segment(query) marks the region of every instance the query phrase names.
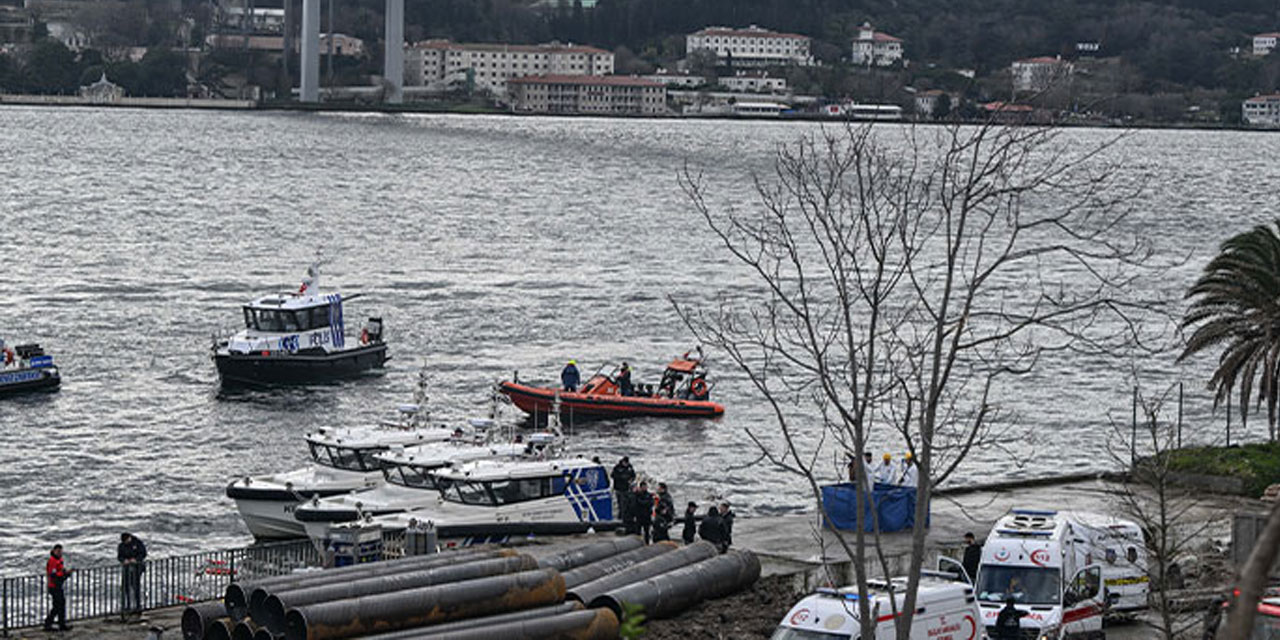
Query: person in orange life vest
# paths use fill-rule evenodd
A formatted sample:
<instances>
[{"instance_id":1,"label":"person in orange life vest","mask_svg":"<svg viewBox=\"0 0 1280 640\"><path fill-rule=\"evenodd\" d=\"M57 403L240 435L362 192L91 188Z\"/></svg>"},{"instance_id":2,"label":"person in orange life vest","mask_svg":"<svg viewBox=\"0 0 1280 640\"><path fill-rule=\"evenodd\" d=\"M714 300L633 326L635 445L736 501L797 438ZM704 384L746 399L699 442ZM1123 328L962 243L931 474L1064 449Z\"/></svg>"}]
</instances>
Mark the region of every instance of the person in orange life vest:
<instances>
[{"instance_id":1,"label":"person in orange life vest","mask_svg":"<svg viewBox=\"0 0 1280 640\"><path fill-rule=\"evenodd\" d=\"M52 600L52 607L44 622L43 628L47 631L54 631L53 624L56 618L59 624L58 629L64 631L71 628L66 622L66 602L63 584L73 570L65 567L63 559L62 545L56 544L52 549L46 564L47 587Z\"/></svg>"}]
</instances>

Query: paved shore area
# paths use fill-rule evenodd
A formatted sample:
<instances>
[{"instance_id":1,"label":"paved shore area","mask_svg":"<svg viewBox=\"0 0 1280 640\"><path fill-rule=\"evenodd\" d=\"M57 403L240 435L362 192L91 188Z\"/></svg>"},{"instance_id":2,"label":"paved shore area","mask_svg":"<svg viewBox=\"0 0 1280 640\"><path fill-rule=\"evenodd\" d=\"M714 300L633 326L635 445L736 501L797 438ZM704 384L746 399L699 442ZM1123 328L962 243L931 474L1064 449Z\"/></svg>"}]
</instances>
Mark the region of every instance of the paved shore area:
<instances>
[{"instance_id":1,"label":"paved shore area","mask_svg":"<svg viewBox=\"0 0 1280 640\"><path fill-rule=\"evenodd\" d=\"M932 568L939 553L952 553L961 546L964 532L974 532L981 541L999 517L1014 507L1122 513L1124 486L1115 480L1096 478L1049 485L994 488L960 492L936 497L932 505L926 568ZM822 529L815 514L796 514L787 516L739 518L734 526L734 547L752 550L760 557L764 576L794 576L795 591L802 593L823 581L847 583L851 564L834 531ZM12 638L44 638L126 640L154 637L157 629L165 639L181 637L181 606L148 612L144 621L123 623L117 618L77 621L69 633L47 633L38 629L13 632ZM1225 547L1230 538L1231 514L1241 511L1262 511L1268 507L1262 501L1235 496L1213 495L1198 501L1183 517L1184 521L1204 528L1200 535L1202 544ZM905 570L910 551L910 533L882 534L883 552L893 574ZM1140 622L1108 628L1108 637L1124 640L1154 637L1149 627ZM574 544L578 541L546 541L553 547ZM873 575L880 573L878 560L870 564ZM852 544L852 533L846 534Z\"/></svg>"}]
</instances>

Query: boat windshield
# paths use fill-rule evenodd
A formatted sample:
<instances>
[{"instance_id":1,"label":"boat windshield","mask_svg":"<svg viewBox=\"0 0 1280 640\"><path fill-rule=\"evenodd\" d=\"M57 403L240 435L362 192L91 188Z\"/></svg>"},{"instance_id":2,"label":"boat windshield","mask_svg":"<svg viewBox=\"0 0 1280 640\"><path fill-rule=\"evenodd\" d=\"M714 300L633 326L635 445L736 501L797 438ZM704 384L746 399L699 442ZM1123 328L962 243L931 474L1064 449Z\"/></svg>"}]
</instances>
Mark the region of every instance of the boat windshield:
<instances>
[{"instance_id":1,"label":"boat windshield","mask_svg":"<svg viewBox=\"0 0 1280 640\"><path fill-rule=\"evenodd\" d=\"M983 564L978 573L978 599L985 602L1004 603L1009 596L1013 597L1017 603L1031 605L1055 605L1060 603L1061 587L1058 568L1017 567Z\"/></svg>"},{"instance_id":2,"label":"boat windshield","mask_svg":"<svg viewBox=\"0 0 1280 640\"><path fill-rule=\"evenodd\" d=\"M448 501L466 504L492 506L525 502L554 496L551 477L518 479L477 482L458 482L444 490L444 498Z\"/></svg>"},{"instance_id":3,"label":"boat windshield","mask_svg":"<svg viewBox=\"0 0 1280 640\"><path fill-rule=\"evenodd\" d=\"M429 472L441 468L437 466L422 466L403 464L386 464L383 468L384 479L389 483L411 488L432 489L439 489L444 482L434 476Z\"/></svg>"},{"instance_id":4,"label":"boat windshield","mask_svg":"<svg viewBox=\"0 0 1280 640\"><path fill-rule=\"evenodd\" d=\"M298 310L268 309L249 307L243 307L246 328L266 332L295 332L329 328L329 307L325 305Z\"/></svg>"},{"instance_id":5,"label":"boat windshield","mask_svg":"<svg viewBox=\"0 0 1280 640\"><path fill-rule=\"evenodd\" d=\"M308 442L313 460L318 464L338 469L350 471L364 472L377 471L381 466L374 456L384 450L379 448L363 449L341 447Z\"/></svg>"}]
</instances>

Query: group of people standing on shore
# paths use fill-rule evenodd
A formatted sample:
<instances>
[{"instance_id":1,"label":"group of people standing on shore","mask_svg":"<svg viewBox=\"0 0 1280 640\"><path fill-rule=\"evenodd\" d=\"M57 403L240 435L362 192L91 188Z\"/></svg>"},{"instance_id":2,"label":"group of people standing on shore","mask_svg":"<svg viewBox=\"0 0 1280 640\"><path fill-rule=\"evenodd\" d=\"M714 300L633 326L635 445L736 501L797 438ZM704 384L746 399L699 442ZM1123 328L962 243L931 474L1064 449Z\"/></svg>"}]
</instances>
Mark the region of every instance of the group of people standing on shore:
<instances>
[{"instance_id":1,"label":"group of people standing on shore","mask_svg":"<svg viewBox=\"0 0 1280 640\"><path fill-rule=\"evenodd\" d=\"M873 489L877 484L916 488L918 484L918 468L915 463L914 456L909 452L904 455L901 463L895 463L890 453L884 453L880 463L875 463L872 452L864 452L863 460L860 465L850 458L848 465L849 482L856 483L856 475L860 468L866 477L866 486Z\"/></svg>"},{"instance_id":2,"label":"group of people standing on shore","mask_svg":"<svg viewBox=\"0 0 1280 640\"><path fill-rule=\"evenodd\" d=\"M140 614L143 607L141 595L141 577L145 570L146 546L141 540L129 533L121 533L121 541L117 547L117 559L121 566L121 610L123 614ZM45 631L66 631L71 629L66 620L66 598L64 586L66 582L74 573L74 569L67 567L63 555L63 545L55 544L52 548L45 567L46 586L51 599L51 608L44 621L43 627Z\"/></svg>"},{"instance_id":3,"label":"group of people standing on shore","mask_svg":"<svg viewBox=\"0 0 1280 640\"><path fill-rule=\"evenodd\" d=\"M671 540L670 531L677 521L674 502L666 484L659 481L655 493L650 493L648 482L643 480L637 482L637 475L628 458L624 455L612 469L610 474L619 516L628 534L641 536L646 544ZM681 539L687 546L700 538L717 546L722 554L732 545L732 531L735 515L727 501L709 507L705 515L699 518L697 502L689 501L679 521L683 524Z\"/></svg>"}]
</instances>

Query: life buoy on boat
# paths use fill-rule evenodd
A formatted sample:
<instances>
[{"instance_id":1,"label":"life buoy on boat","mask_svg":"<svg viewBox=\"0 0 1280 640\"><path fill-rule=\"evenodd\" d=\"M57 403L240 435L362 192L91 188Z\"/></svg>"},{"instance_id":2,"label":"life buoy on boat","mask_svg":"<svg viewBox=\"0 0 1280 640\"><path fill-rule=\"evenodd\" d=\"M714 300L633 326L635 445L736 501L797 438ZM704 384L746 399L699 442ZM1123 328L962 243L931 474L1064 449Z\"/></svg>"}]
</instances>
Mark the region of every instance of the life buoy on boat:
<instances>
[{"instance_id":1,"label":"life buoy on boat","mask_svg":"<svg viewBox=\"0 0 1280 640\"><path fill-rule=\"evenodd\" d=\"M696 378L690 382L690 390L693 396L697 399L705 398L708 391L708 386L706 382L703 378Z\"/></svg>"},{"instance_id":2,"label":"life buoy on boat","mask_svg":"<svg viewBox=\"0 0 1280 640\"><path fill-rule=\"evenodd\" d=\"M360 337L360 342L363 346L369 344L369 333L367 328L362 330Z\"/></svg>"}]
</instances>

